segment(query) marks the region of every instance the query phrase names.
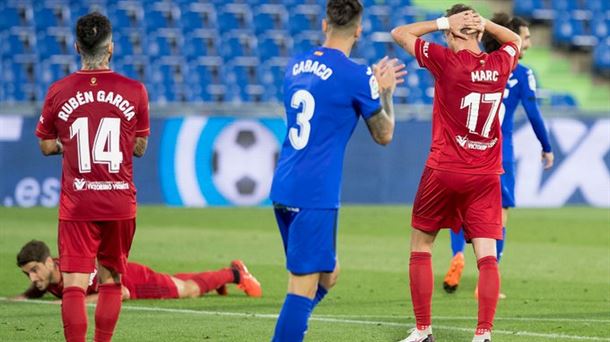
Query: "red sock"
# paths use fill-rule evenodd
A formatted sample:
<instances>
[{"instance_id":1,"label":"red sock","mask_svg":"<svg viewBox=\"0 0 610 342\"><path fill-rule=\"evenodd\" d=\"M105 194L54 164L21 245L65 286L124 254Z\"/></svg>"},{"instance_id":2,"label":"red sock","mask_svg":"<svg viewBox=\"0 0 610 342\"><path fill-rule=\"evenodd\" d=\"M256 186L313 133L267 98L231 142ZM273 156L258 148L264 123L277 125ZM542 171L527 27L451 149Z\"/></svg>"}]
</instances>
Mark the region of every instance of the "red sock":
<instances>
[{"instance_id":1,"label":"red sock","mask_svg":"<svg viewBox=\"0 0 610 342\"><path fill-rule=\"evenodd\" d=\"M79 287L73 286L63 288L61 310L64 329L64 335L67 342L83 342L86 340L87 326L87 314L85 304L85 290Z\"/></svg>"},{"instance_id":2,"label":"red sock","mask_svg":"<svg viewBox=\"0 0 610 342\"><path fill-rule=\"evenodd\" d=\"M479 304L477 329L492 329L499 294L500 284L500 276L496 257L492 256L488 256L482 258L477 261L479 271L478 290L478 298Z\"/></svg>"},{"instance_id":3,"label":"red sock","mask_svg":"<svg viewBox=\"0 0 610 342\"><path fill-rule=\"evenodd\" d=\"M432 269L431 254L426 252L411 252L409 268L410 284L411 294L414 312L416 319L416 324L417 328L422 330L431 324L431 304L433 289L433 274Z\"/></svg>"},{"instance_id":4,"label":"red sock","mask_svg":"<svg viewBox=\"0 0 610 342\"><path fill-rule=\"evenodd\" d=\"M118 319L122 303L121 284L103 284L99 286L99 295L96 307L95 316L95 333L94 342L110 342Z\"/></svg>"},{"instance_id":5,"label":"red sock","mask_svg":"<svg viewBox=\"0 0 610 342\"><path fill-rule=\"evenodd\" d=\"M226 284L234 282L235 278L233 269L229 268L225 268L217 271L196 273L184 273L176 274L173 276L182 280L191 280L196 283L200 290L200 296L208 292L216 289Z\"/></svg>"}]
</instances>

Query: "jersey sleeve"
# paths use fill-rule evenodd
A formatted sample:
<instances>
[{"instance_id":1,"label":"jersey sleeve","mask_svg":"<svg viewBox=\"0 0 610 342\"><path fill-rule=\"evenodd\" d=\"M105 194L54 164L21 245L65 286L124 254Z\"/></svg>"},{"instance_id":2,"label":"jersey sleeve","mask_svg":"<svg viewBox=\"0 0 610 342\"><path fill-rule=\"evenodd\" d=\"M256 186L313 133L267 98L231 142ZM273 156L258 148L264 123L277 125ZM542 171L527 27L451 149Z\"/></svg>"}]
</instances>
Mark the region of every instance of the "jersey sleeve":
<instances>
[{"instance_id":1,"label":"jersey sleeve","mask_svg":"<svg viewBox=\"0 0 610 342\"><path fill-rule=\"evenodd\" d=\"M518 64L519 58L519 49L514 43L510 42L505 44L504 44L497 50L493 52L497 57L501 59L501 64L510 67L504 71L509 74L515 69Z\"/></svg>"},{"instance_id":2,"label":"jersey sleeve","mask_svg":"<svg viewBox=\"0 0 610 342\"><path fill-rule=\"evenodd\" d=\"M376 79L370 67L361 66L361 67L356 74L356 79L354 83L354 95L353 102L356 112L366 120L378 113L381 109L381 105L379 93L379 87Z\"/></svg>"},{"instance_id":3,"label":"jersey sleeve","mask_svg":"<svg viewBox=\"0 0 610 342\"><path fill-rule=\"evenodd\" d=\"M35 132L36 136L43 140L49 140L57 138L57 132L54 120L56 116L53 100L54 96L53 87L51 86L48 91L43 105L41 114Z\"/></svg>"},{"instance_id":4,"label":"jersey sleeve","mask_svg":"<svg viewBox=\"0 0 610 342\"><path fill-rule=\"evenodd\" d=\"M138 109L136 116L137 119L135 137L145 137L150 135L150 125L149 104L148 95L145 86L141 83L141 91L139 99Z\"/></svg>"},{"instance_id":5,"label":"jersey sleeve","mask_svg":"<svg viewBox=\"0 0 610 342\"><path fill-rule=\"evenodd\" d=\"M447 53L448 49L438 44L432 43L424 40L418 37L415 44L415 56L420 66L426 68L433 74L435 78L440 76L446 61L447 57Z\"/></svg>"},{"instance_id":6,"label":"jersey sleeve","mask_svg":"<svg viewBox=\"0 0 610 342\"><path fill-rule=\"evenodd\" d=\"M536 88L536 80L532 70L528 69L527 70L522 77L528 79L521 79L519 82L521 93L521 101L537 138L541 144L544 152L551 152L551 147L546 127L539 107L537 103Z\"/></svg>"}]
</instances>

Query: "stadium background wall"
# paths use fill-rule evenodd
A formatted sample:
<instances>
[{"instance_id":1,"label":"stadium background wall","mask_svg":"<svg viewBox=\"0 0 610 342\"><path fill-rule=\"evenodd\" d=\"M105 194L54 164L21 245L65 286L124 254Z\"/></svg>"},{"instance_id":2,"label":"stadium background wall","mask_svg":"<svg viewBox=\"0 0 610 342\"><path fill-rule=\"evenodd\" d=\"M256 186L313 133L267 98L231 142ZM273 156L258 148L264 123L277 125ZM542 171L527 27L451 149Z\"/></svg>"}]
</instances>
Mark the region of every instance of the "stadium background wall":
<instances>
[{"instance_id":1,"label":"stadium background wall","mask_svg":"<svg viewBox=\"0 0 610 342\"><path fill-rule=\"evenodd\" d=\"M134 161L135 176L139 203L184 206L270 205L267 194L282 139L286 128L283 120L276 117L249 119L220 116L185 116L168 118L153 118L151 124L152 133L146 157ZM610 208L610 119L555 118L547 121L556 157L556 166L551 171L543 171L540 161L540 147L529 125L522 121L515 126L516 194L518 205L524 207L558 207L566 205L587 205ZM342 203L412 203L428 150L431 129L429 121L408 120L398 122L393 143L387 147L379 147L372 143L365 125L360 122L346 152ZM0 203L5 206L56 206L59 198L60 157L45 158L40 154L34 132L36 119L29 117L1 115L0 122Z\"/></svg>"}]
</instances>

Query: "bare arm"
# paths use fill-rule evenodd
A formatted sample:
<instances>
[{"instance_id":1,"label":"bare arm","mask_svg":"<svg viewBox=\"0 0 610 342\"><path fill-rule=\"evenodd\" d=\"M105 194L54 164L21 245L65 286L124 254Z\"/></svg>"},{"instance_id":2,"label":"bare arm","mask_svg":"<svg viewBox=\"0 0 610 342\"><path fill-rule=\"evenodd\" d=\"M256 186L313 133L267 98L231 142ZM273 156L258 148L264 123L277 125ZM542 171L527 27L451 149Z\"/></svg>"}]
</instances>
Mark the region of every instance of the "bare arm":
<instances>
[{"instance_id":1,"label":"bare arm","mask_svg":"<svg viewBox=\"0 0 610 342\"><path fill-rule=\"evenodd\" d=\"M147 142L148 138L146 137L136 137L136 138L134 146L133 155L137 157L141 157L145 154L147 147Z\"/></svg>"},{"instance_id":2,"label":"bare arm","mask_svg":"<svg viewBox=\"0 0 610 342\"><path fill-rule=\"evenodd\" d=\"M387 145L392 141L395 124L395 117L392 97L397 84L404 82L403 76L407 73L403 70L405 65L398 63L397 59L390 60L386 57L377 64L373 66L373 72L380 88L380 96L382 108L378 113L366 120L367 126L372 137L375 142L381 145Z\"/></svg>"},{"instance_id":3,"label":"bare arm","mask_svg":"<svg viewBox=\"0 0 610 342\"><path fill-rule=\"evenodd\" d=\"M520 51L521 45L521 37L509 29L495 23L490 20L484 19L483 24L484 22L484 27L485 31L492 35L500 44L514 43Z\"/></svg>"},{"instance_id":4,"label":"bare arm","mask_svg":"<svg viewBox=\"0 0 610 342\"><path fill-rule=\"evenodd\" d=\"M444 29L443 27L439 27L439 20L423 21L397 27L392 30L391 34L396 43L398 44L410 54L415 56L415 43L418 38L429 33ZM481 18L472 11L467 11L458 13L446 18L448 26L447 29L449 29L453 35L466 39L466 35L460 31L464 28L474 28L475 25L480 25Z\"/></svg>"},{"instance_id":5,"label":"bare arm","mask_svg":"<svg viewBox=\"0 0 610 342\"><path fill-rule=\"evenodd\" d=\"M47 139L43 140L39 140L39 143L42 154L46 156L61 154L63 153L63 147L61 143L56 139Z\"/></svg>"}]
</instances>

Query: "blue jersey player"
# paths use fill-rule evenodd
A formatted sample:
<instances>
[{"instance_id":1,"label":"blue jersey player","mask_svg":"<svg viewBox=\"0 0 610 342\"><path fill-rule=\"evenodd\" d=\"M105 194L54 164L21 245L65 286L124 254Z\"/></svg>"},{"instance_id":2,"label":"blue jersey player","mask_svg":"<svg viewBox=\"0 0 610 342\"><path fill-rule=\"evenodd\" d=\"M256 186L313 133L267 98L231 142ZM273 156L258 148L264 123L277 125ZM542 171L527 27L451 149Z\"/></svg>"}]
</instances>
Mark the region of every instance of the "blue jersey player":
<instances>
[{"instance_id":1,"label":"blue jersey player","mask_svg":"<svg viewBox=\"0 0 610 342\"><path fill-rule=\"evenodd\" d=\"M552 167L554 158L546 128L536 100L536 81L532 70L519 63L509 79L505 90L503 104L499 114L502 125L503 149L503 167L505 172L501 177L503 213L502 211L503 234L505 238L508 213L508 208L516 206L514 193L515 181L514 173L515 169L513 141L514 114L518 105L522 104L533 129L542 147L542 157L545 169ZM451 240L453 256L450 267L445 277L443 285L448 294L454 292L458 287L464 265L464 257L463 252L465 244L463 232L457 233L451 231ZM531 46L529 24L521 18L517 17L510 18L507 14L499 13L494 16L492 21L508 28L520 35L522 43L520 58L524 56L526 50ZM496 50L501 46L492 37L484 36L483 43L488 54ZM497 257L499 262L502 255L504 244L504 240L497 240ZM500 298L504 298L504 294L500 294Z\"/></svg>"},{"instance_id":2,"label":"blue jersey player","mask_svg":"<svg viewBox=\"0 0 610 342\"><path fill-rule=\"evenodd\" d=\"M311 312L336 281L339 271L336 253L337 222L343 162L346 145L360 117L364 118L375 142L385 146L393 139L394 119L392 97L396 84L402 82L404 65L398 65L397 61L385 58L372 68L358 64L349 59L350 51L362 32L361 24L363 7L358 0L328 0L326 8L326 17L321 26L326 36L324 45L292 59L286 69L284 85L284 101L287 119L287 131L272 184L271 194L276 218L283 242L289 276L287 295L277 321L273 341L296 342L303 340Z\"/></svg>"}]
</instances>

